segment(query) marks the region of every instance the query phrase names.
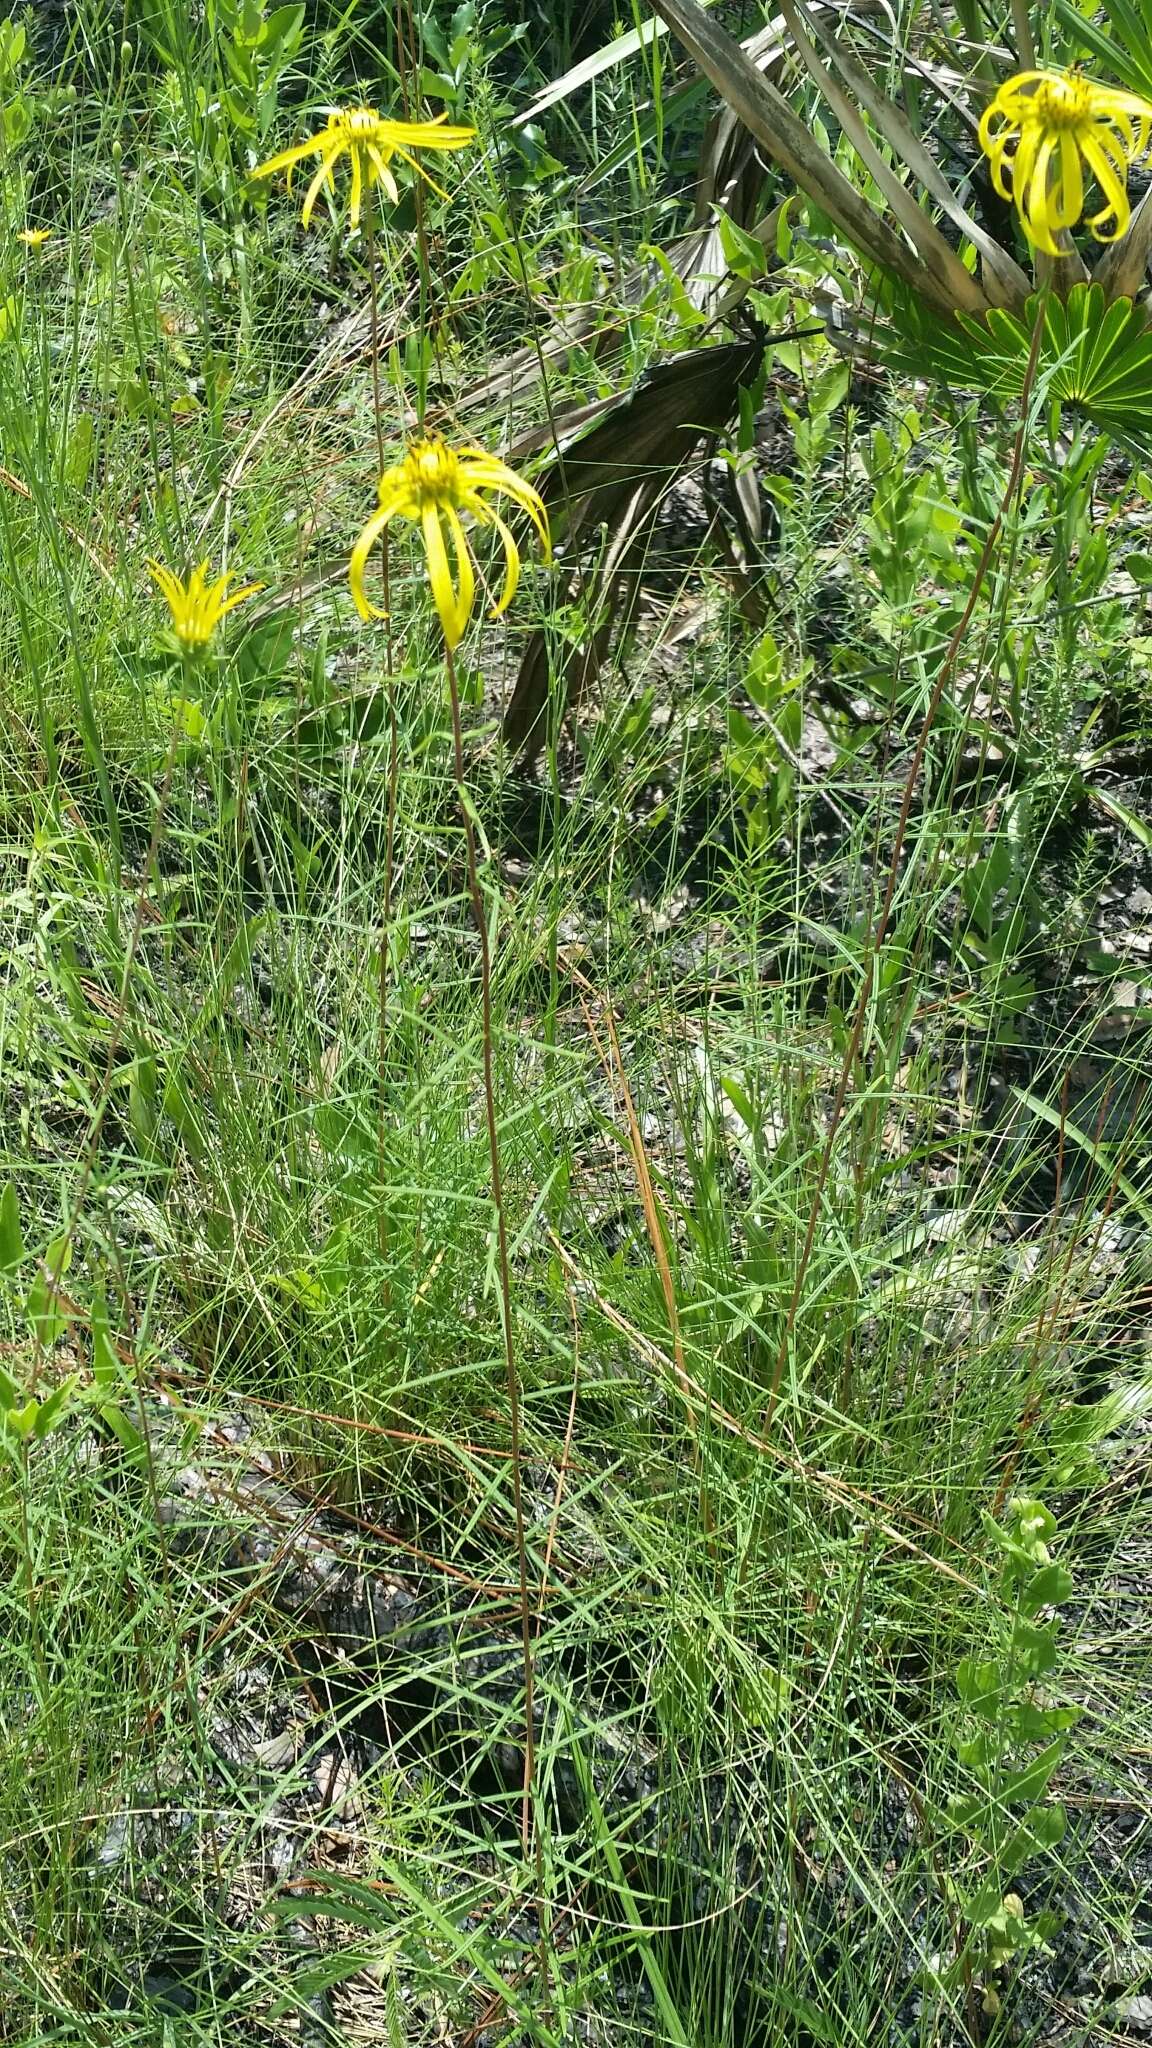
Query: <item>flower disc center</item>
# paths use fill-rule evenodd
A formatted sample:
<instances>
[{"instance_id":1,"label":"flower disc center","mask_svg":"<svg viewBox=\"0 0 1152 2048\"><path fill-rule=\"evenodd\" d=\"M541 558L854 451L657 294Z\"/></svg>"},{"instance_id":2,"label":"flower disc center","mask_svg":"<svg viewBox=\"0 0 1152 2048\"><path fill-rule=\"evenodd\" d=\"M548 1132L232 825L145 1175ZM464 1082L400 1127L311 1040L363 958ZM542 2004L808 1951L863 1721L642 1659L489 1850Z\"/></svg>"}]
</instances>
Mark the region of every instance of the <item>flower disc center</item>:
<instances>
[{"instance_id":1,"label":"flower disc center","mask_svg":"<svg viewBox=\"0 0 1152 2048\"><path fill-rule=\"evenodd\" d=\"M1059 130L1073 129L1091 116L1091 90L1086 82L1074 76L1064 76L1044 80L1037 88L1034 98L1035 116L1047 126Z\"/></svg>"},{"instance_id":2,"label":"flower disc center","mask_svg":"<svg viewBox=\"0 0 1152 2048\"><path fill-rule=\"evenodd\" d=\"M428 441L419 444L411 451L409 461L417 488L423 495L440 500L454 501L457 493L457 463L454 454L443 443Z\"/></svg>"}]
</instances>

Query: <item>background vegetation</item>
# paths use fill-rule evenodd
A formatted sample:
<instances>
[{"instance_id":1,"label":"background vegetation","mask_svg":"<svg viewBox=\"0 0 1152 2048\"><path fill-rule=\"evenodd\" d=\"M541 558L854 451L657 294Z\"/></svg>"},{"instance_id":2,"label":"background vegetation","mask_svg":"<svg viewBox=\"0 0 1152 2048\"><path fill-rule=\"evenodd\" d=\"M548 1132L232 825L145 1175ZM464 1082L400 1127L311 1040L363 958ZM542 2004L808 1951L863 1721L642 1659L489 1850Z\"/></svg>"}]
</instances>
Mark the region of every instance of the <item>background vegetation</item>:
<instances>
[{"instance_id":1,"label":"background vegetation","mask_svg":"<svg viewBox=\"0 0 1152 2048\"><path fill-rule=\"evenodd\" d=\"M894 293L832 217L755 149L675 37L596 6L568 9L81 0L0 23L0 1064L4 1342L0 1360L0 2036L15 2043L767 2043L1103 2042L1152 2030L1148 1579L1150 672L1143 354L1111 414L1001 328L1002 383ZM417 423L505 452L547 495L559 548L552 573L529 553L517 606L460 648L468 798L461 812L441 643L416 548L393 541L389 627L360 625L347 590L347 550L375 500L372 261L388 461ZM1028 252L979 168L973 120L1020 46L1024 10L905 4L860 28L865 50L975 214L1022 265ZM478 143L381 213L375 246L252 167L358 101L474 122ZM521 1430L511 1431L482 1067L479 957L463 844L472 820L492 941L495 1069ZM204 559L263 585L199 666L178 657L146 565ZM786 33L732 7L720 13L869 206L883 197ZM1047 61L1078 54L1076 16L1032 18ZM533 1701L527 1768L520 1572L528 1589Z\"/></svg>"}]
</instances>

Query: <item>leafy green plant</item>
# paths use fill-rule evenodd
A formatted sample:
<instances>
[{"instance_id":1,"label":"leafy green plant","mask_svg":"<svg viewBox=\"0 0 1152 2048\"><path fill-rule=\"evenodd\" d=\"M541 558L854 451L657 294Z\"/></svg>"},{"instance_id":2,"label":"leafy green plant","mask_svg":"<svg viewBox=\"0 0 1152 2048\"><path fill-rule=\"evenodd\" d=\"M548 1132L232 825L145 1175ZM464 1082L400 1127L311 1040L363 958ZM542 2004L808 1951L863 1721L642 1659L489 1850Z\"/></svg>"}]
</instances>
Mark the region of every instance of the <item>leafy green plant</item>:
<instances>
[{"instance_id":1,"label":"leafy green plant","mask_svg":"<svg viewBox=\"0 0 1152 2048\"><path fill-rule=\"evenodd\" d=\"M23 1376L0 1362L0 1438L15 1446L48 1438L71 1413L79 1410L99 1419L129 1456L140 1460L145 1452L144 1437L125 1409L133 1385L113 1343L104 1292L98 1288L87 1316L63 1291L63 1282L72 1262L72 1239L65 1233L52 1241L41 1256L30 1261L22 1232L19 1201L14 1185L8 1181L0 1194L0 1286L26 1318L30 1340L25 1347L30 1370ZM91 1382L85 1387L79 1373L72 1370L46 1392L39 1391L44 1358L63 1337L87 1327L91 1345ZM31 1279L23 1279L30 1265Z\"/></svg>"},{"instance_id":2,"label":"leafy green plant","mask_svg":"<svg viewBox=\"0 0 1152 2048\"><path fill-rule=\"evenodd\" d=\"M737 796L749 852L762 850L776 838L787 821L794 794L803 722L802 686L812 664L807 661L790 671L773 635L768 632L752 651L744 678L744 688L753 708L750 714L734 704L728 710L725 770Z\"/></svg>"},{"instance_id":3,"label":"leafy green plant","mask_svg":"<svg viewBox=\"0 0 1152 2048\"><path fill-rule=\"evenodd\" d=\"M28 56L26 28L23 23L9 18L0 23L0 142L5 153L15 148L27 138L32 126L32 100L24 82L24 71Z\"/></svg>"},{"instance_id":4,"label":"leafy green plant","mask_svg":"<svg viewBox=\"0 0 1152 2048\"><path fill-rule=\"evenodd\" d=\"M1042 1618L1072 1595L1072 1575L1050 1555L1057 1523L1040 1501L1022 1498L1011 1501L1007 1527L986 1515L985 1527L1001 1558L998 1591L1007 1619L991 1655L969 1656L959 1665L955 1682L963 1710L954 1738L956 1756L977 1789L952 1795L945 1815L950 1835L962 1835L975 1859L979 1881L975 1886L950 1877L946 1888L972 1941L964 1944L956 1965L968 1980L973 1967L985 2014L995 2016L1001 2002L995 1979L1007 1964L1048 1943L1060 1928L1059 1916L1047 1911L1028 1913L1018 1892L1009 1888L1029 1863L1059 1846L1066 1829L1065 1809L1046 1797L1080 1713L1078 1708L1053 1704L1044 1685L1059 1664L1058 1621Z\"/></svg>"},{"instance_id":5,"label":"leafy green plant","mask_svg":"<svg viewBox=\"0 0 1152 2048\"><path fill-rule=\"evenodd\" d=\"M305 8L303 4L283 4L269 9L265 0L217 0L219 52L228 79L221 89L221 102L241 140L262 153L277 120L285 77L298 57L304 34Z\"/></svg>"}]
</instances>

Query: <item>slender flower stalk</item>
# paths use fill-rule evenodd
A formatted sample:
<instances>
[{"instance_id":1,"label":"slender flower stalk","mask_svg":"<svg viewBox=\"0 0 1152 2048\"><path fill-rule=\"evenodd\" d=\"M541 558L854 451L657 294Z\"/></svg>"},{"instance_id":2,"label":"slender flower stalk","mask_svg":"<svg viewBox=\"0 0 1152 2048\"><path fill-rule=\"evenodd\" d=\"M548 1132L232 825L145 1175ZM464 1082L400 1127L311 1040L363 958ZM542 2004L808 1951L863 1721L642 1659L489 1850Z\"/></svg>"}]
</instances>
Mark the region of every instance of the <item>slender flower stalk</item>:
<instances>
[{"instance_id":1,"label":"slender flower stalk","mask_svg":"<svg viewBox=\"0 0 1152 2048\"><path fill-rule=\"evenodd\" d=\"M150 560L148 565L153 579L167 602L173 631L182 648L195 654L207 648L223 618L236 607L263 588L261 584L251 583L229 594L228 586L234 572L227 572L212 583L207 582L208 560L200 564L183 580L163 564Z\"/></svg>"},{"instance_id":2,"label":"slender flower stalk","mask_svg":"<svg viewBox=\"0 0 1152 2048\"><path fill-rule=\"evenodd\" d=\"M366 596L364 574L373 547L394 517L407 519L420 527L431 591L449 651L458 646L475 607L476 579L470 544L460 514L469 514L479 526L495 526L503 545L506 575L492 615L503 614L518 588L521 560L518 544L504 519L487 500L494 494L503 494L529 514L541 541L546 563L552 559L547 511L538 492L500 459L471 444L454 451L437 435L416 439L401 462L385 470L379 481L377 510L366 523L353 549L349 569L351 592L362 618L369 619L385 616ZM450 567L446 533L452 544L454 568Z\"/></svg>"},{"instance_id":3,"label":"slender flower stalk","mask_svg":"<svg viewBox=\"0 0 1152 2048\"><path fill-rule=\"evenodd\" d=\"M1014 202L1026 234L1037 249L1055 257L1062 254L1056 235L1077 226L1085 211L1085 172L1096 182L1105 204L1086 221L1097 241L1112 242L1124 235L1132 215L1127 193L1128 167L1147 150L1152 131L1152 105L1136 95L1088 80L1076 69L1058 73L1035 70L1021 72L1002 84L979 122L979 141L990 161L994 185L1001 196Z\"/></svg>"},{"instance_id":4,"label":"slender flower stalk","mask_svg":"<svg viewBox=\"0 0 1152 2048\"><path fill-rule=\"evenodd\" d=\"M510 1259L495 1092L493 1008L492 1004L493 946L480 880L473 812L466 795L461 709L453 646L445 637L445 654L452 723L454 765L462 815L469 896L480 947L483 1077L492 1202L495 1218L496 1256L509 1409L510 1465L520 1609L525 1726L521 1814L521 1841L526 1857L532 1842L532 1795L535 1755L535 1676L532 1609L528 1589L527 1527L523 1493L521 1396L513 1327Z\"/></svg>"},{"instance_id":5,"label":"slender flower stalk","mask_svg":"<svg viewBox=\"0 0 1152 2048\"><path fill-rule=\"evenodd\" d=\"M462 816L469 899L479 941L484 1094L509 1414L511 1484L518 1565L523 1667L525 1731L521 1831L525 1855L531 1846L535 1739L533 1616L528 1584L527 1529L523 1492L521 1398L514 1337L510 1258L496 1102L494 1028L492 993L494 938L481 884L473 809L466 791L460 696L454 652L474 610L476 590L474 565L461 513L498 530L504 549L505 575L495 612L503 612L515 596L520 570L520 552L509 527L488 501L493 494L504 494L529 515L541 540L546 560L552 556L547 513L540 495L501 460L472 444L453 451L437 436L423 436L412 444L405 458L380 476L377 509L358 537L350 562L350 582L356 604L364 618L384 616L365 594L364 575L371 552L396 516L419 525L427 562L429 582L443 632L452 724L454 766ZM455 560L455 580L449 565L445 528L451 538Z\"/></svg>"},{"instance_id":6,"label":"slender flower stalk","mask_svg":"<svg viewBox=\"0 0 1152 2048\"><path fill-rule=\"evenodd\" d=\"M301 217L305 229L309 226L317 199L325 185L335 191L334 167L347 154L350 168L349 223L353 230L359 226L365 190L371 191L378 182L394 205L398 202L399 192L390 164L395 156L408 164L419 177L439 190L414 152L419 151L453 151L465 147L476 138L474 127L447 124L446 115L418 123L385 119L375 109L361 106L331 111L326 127L303 141L271 157L250 174L258 180L286 170L290 181L294 167L305 158L319 155L320 163L306 191Z\"/></svg>"}]
</instances>

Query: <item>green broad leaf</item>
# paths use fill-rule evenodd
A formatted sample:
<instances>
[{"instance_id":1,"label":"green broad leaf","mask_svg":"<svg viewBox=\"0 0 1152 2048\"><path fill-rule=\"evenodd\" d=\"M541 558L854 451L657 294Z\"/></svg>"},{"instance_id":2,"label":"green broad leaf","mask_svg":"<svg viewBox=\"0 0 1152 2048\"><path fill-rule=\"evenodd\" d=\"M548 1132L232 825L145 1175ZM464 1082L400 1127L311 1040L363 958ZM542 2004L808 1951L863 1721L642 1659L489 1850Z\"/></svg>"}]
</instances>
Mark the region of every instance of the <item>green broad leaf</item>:
<instances>
[{"instance_id":1,"label":"green broad leaf","mask_svg":"<svg viewBox=\"0 0 1152 2048\"><path fill-rule=\"evenodd\" d=\"M62 1419L69 1405L77 1384L76 1376L71 1376L44 1399L38 1403L38 1409L31 1426L31 1434L38 1439L45 1439Z\"/></svg>"},{"instance_id":2,"label":"green broad leaf","mask_svg":"<svg viewBox=\"0 0 1152 2048\"><path fill-rule=\"evenodd\" d=\"M999 1883L996 1878L989 1878L977 1892L961 1898L960 1902L962 1914L972 1927L981 1929L994 1925L1003 1911L1003 1897Z\"/></svg>"},{"instance_id":3,"label":"green broad leaf","mask_svg":"<svg viewBox=\"0 0 1152 2048\"><path fill-rule=\"evenodd\" d=\"M1030 1928L1037 1942L1045 1946L1051 1943L1062 1930L1065 1923L1065 1916L1058 1912L1044 1909L1030 1916Z\"/></svg>"},{"instance_id":4,"label":"green broad leaf","mask_svg":"<svg viewBox=\"0 0 1152 2048\"><path fill-rule=\"evenodd\" d=\"M1000 1747L997 1737L991 1729L986 1728L981 1730L974 1736L956 1741L956 1752L960 1762L970 1769L980 1782L987 1783Z\"/></svg>"},{"instance_id":5,"label":"green broad leaf","mask_svg":"<svg viewBox=\"0 0 1152 2048\"><path fill-rule=\"evenodd\" d=\"M305 7L301 4L287 4L275 8L263 24L257 39L261 51L266 59L281 55L286 59L293 55L299 43L304 23Z\"/></svg>"},{"instance_id":6,"label":"green broad leaf","mask_svg":"<svg viewBox=\"0 0 1152 2048\"><path fill-rule=\"evenodd\" d=\"M22 23L15 23L9 20L0 25L0 78L7 72L17 70L25 57L27 38L26 29Z\"/></svg>"},{"instance_id":7,"label":"green broad leaf","mask_svg":"<svg viewBox=\"0 0 1152 2048\"><path fill-rule=\"evenodd\" d=\"M69 1321L60 1304L59 1283L71 1264L72 1248L70 1239L62 1237L53 1241L29 1290L26 1307L38 1342L43 1349L49 1349L66 1333Z\"/></svg>"},{"instance_id":8,"label":"green broad leaf","mask_svg":"<svg viewBox=\"0 0 1152 2048\"><path fill-rule=\"evenodd\" d=\"M1010 1876L1015 1876L1032 1857L1045 1853L1058 1846L1066 1830L1066 1814L1063 1806L1056 1805L1049 1807L1035 1809L1024 1823L1011 1834L999 1853L1000 1871Z\"/></svg>"},{"instance_id":9,"label":"green broad leaf","mask_svg":"<svg viewBox=\"0 0 1152 2048\"><path fill-rule=\"evenodd\" d=\"M1152 826L1118 799L1111 791L1093 784L1088 792L1095 802L1119 823L1147 850L1152 851Z\"/></svg>"},{"instance_id":10,"label":"green broad leaf","mask_svg":"<svg viewBox=\"0 0 1152 2048\"><path fill-rule=\"evenodd\" d=\"M722 251L729 268L736 276L749 280L754 280L763 276L768 268L767 252L763 243L756 237L737 225L726 212L720 211L717 222Z\"/></svg>"},{"instance_id":11,"label":"green broad leaf","mask_svg":"<svg viewBox=\"0 0 1152 2048\"><path fill-rule=\"evenodd\" d=\"M1002 1801L1006 1803L1032 1803L1042 1798L1063 1754L1064 1746L1062 1739L1058 1737L1020 1770L1005 1775L999 1788Z\"/></svg>"},{"instance_id":12,"label":"green broad leaf","mask_svg":"<svg viewBox=\"0 0 1152 2048\"><path fill-rule=\"evenodd\" d=\"M268 1285L276 1288L288 1299L313 1312L319 1312L327 1305L328 1291L322 1276L303 1266L288 1271L275 1273L269 1276Z\"/></svg>"},{"instance_id":13,"label":"green broad leaf","mask_svg":"<svg viewBox=\"0 0 1152 2048\"><path fill-rule=\"evenodd\" d=\"M1075 1726L1082 1717L1083 1710L1074 1706L1056 1708L1038 1705L1035 1701L1023 1700L1014 1709L1015 1730L1023 1742L1042 1742Z\"/></svg>"},{"instance_id":14,"label":"green broad leaf","mask_svg":"<svg viewBox=\"0 0 1152 2048\"><path fill-rule=\"evenodd\" d=\"M945 1814L950 1825L967 1830L972 1830L982 1821L987 1819L989 1811L989 1801L986 1794L949 1795Z\"/></svg>"},{"instance_id":15,"label":"green broad leaf","mask_svg":"<svg viewBox=\"0 0 1152 2048\"><path fill-rule=\"evenodd\" d=\"M0 1426L22 1440L29 1438L35 1428L40 1409L40 1403L33 1398L21 1407L7 1408L0 1413Z\"/></svg>"},{"instance_id":16,"label":"green broad leaf","mask_svg":"<svg viewBox=\"0 0 1152 2048\"><path fill-rule=\"evenodd\" d=\"M147 1443L145 1438L118 1402L108 1401L100 1404L98 1410L101 1420L116 1439L128 1459L138 1466L144 1466L147 1461Z\"/></svg>"},{"instance_id":17,"label":"green broad leaf","mask_svg":"<svg viewBox=\"0 0 1152 2048\"><path fill-rule=\"evenodd\" d=\"M14 1185L8 1181L0 1194L0 1272L10 1272L21 1264L25 1256L25 1249L20 1220L19 1202Z\"/></svg>"},{"instance_id":18,"label":"green broad leaf","mask_svg":"<svg viewBox=\"0 0 1152 2048\"><path fill-rule=\"evenodd\" d=\"M71 488L80 491L85 489L91 468L95 437L95 426L93 414L81 411L72 422L65 446L63 467L65 479Z\"/></svg>"},{"instance_id":19,"label":"green broad leaf","mask_svg":"<svg viewBox=\"0 0 1152 2048\"><path fill-rule=\"evenodd\" d=\"M1012 1651L1019 1669L1027 1678L1039 1678L1054 1669L1058 1655L1055 1639L1055 1624L1038 1628L1021 1617L1014 1624L1011 1641Z\"/></svg>"},{"instance_id":20,"label":"green broad leaf","mask_svg":"<svg viewBox=\"0 0 1152 2048\"><path fill-rule=\"evenodd\" d=\"M1058 1606L1072 1595L1074 1581L1071 1574L1063 1565L1051 1563L1039 1569L1025 1587L1021 1595L1021 1607L1025 1615L1033 1616L1043 1608Z\"/></svg>"}]
</instances>

